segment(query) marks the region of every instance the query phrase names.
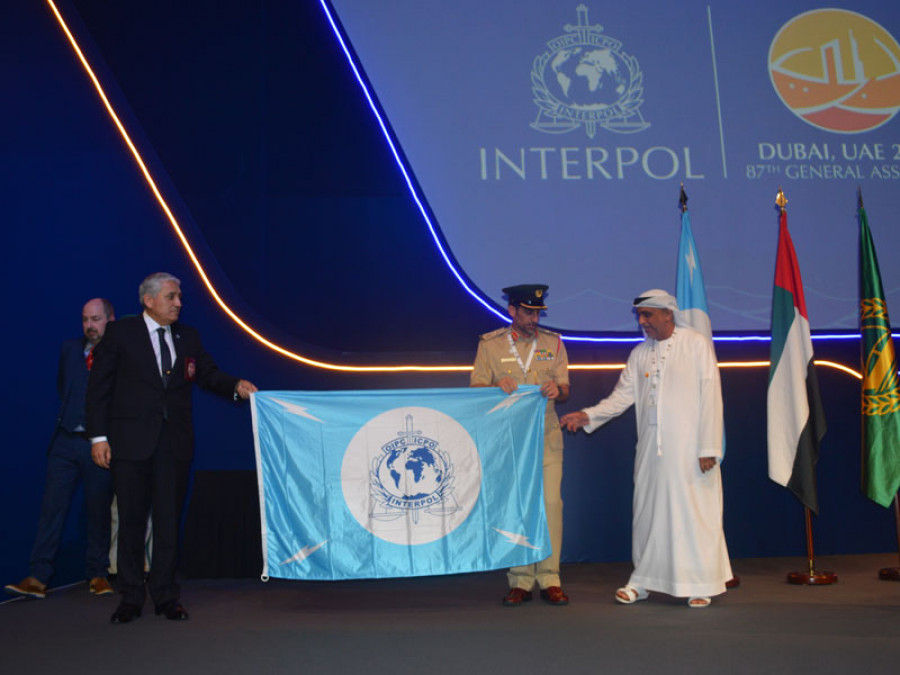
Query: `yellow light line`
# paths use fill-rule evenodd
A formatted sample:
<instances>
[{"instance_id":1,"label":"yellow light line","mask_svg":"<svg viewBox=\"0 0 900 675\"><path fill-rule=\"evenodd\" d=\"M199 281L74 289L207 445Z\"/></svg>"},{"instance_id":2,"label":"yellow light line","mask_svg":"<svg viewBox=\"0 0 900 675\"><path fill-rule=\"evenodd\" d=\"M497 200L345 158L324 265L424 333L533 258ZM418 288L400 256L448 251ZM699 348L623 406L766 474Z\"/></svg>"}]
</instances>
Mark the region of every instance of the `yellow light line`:
<instances>
[{"instance_id":1,"label":"yellow light line","mask_svg":"<svg viewBox=\"0 0 900 675\"><path fill-rule=\"evenodd\" d=\"M838 370L854 377L859 380L863 379L861 373L849 367L839 363L827 360L813 360L815 366L831 368ZM719 368L733 368L770 367L770 361L747 361L745 362L719 362Z\"/></svg>"},{"instance_id":2,"label":"yellow light line","mask_svg":"<svg viewBox=\"0 0 900 675\"><path fill-rule=\"evenodd\" d=\"M831 361L823 360L814 360L814 365L829 367L843 372L850 375L859 380L864 379L861 373L845 365Z\"/></svg>"},{"instance_id":3,"label":"yellow light line","mask_svg":"<svg viewBox=\"0 0 900 675\"><path fill-rule=\"evenodd\" d=\"M724 361L718 363L719 368L766 368L770 367L770 361ZM592 363L594 364L569 364L569 370L620 370L625 367L625 363L609 364ZM857 371L849 367L839 363L827 360L813 360L816 366L832 368L853 376L857 379L862 380L862 375Z\"/></svg>"},{"instance_id":4,"label":"yellow light line","mask_svg":"<svg viewBox=\"0 0 900 675\"><path fill-rule=\"evenodd\" d=\"M426 366L422 365L378 366L351 366L318 361L293 352L273 343L248 325L225 303L211 283L176 219L152 177L139 152L107 97L104 90L53 0L46 0L98 94L109 115L127 146L150 188L214 301L238 326L263 345L288 358L313 367L329 370L351 372L463 372L473 370L471 365ZM613 364L570 364L569 368L573 370L621 370L625 363ZM769 367L769 361L752 361L748 362L721 362L719 368ZM814 361L816 365L832 367L862 380L862 375L853 369L831 361Z\"/></svg>"},{"instance_id":5,"label":"yellow light line","mask_svg":"<svg viewBox=\"0 0 900 675\"><path fill-rule=\"evenodd\" d=\"M736 361L732 362L719 362L719 368L748 368L763 367L768 368L770 365L770 361Z\"/></svg>"}]
</instances>

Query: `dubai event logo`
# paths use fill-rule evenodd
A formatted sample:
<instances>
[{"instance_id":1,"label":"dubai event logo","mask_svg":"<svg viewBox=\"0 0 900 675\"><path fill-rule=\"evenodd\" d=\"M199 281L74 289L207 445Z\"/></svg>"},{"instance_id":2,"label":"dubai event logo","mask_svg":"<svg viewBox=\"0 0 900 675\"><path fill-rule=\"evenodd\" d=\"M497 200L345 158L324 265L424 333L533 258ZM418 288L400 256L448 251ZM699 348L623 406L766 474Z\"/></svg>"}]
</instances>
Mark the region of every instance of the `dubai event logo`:
<instances>
[{"instance_id":1,"label":"dubai event logo","mask_svg":"<svg viewBox=\"0 0 900 675\"><path fill-rule=\"evenodd\" d=\"M768 61L770 76L774 87L784 104L796 115L811 125L827 131L849 134L865 132L879 127L891 120L900 109L900 47L894 37L878 23L858 13L841 9L811 10L795 17L782 26L771 43Z\"/></svg>"}]
</instances>

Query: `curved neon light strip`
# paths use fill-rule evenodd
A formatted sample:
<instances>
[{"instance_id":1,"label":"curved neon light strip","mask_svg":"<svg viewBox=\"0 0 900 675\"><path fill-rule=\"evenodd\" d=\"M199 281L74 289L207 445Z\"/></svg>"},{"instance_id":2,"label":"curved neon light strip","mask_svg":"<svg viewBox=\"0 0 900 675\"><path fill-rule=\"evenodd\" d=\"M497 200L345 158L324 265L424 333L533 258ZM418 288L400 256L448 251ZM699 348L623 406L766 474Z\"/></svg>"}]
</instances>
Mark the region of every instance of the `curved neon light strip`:
<instances>
[{"instance_id":1,"label":"curved neon light strip","mask_svg":"<svg viewBox=\"0 0 900 675\"><path fill-rule=\"evenodd\" d=\"M423 366L417 365L395 366L350 366L317 361L292 352L273 343L252 328L238 316L234 312L222 299L209 280L200 262L152 177L141 156L107 97L99 81L53 0L46 0L92 82L106 109L144 176L147 183L178 237L211 296L223 311L241 328L256 340L270 349L286 357L310 366L329 370L361 372L407 372L411 371L434 372L447 372L471 370L471 366Z\"/></svg>"},{"instance_id":2,"label":"curved neon light strip","mask_svg":"<svg viewBox=\"0 0 900 675\"><path fill-rule=\"evenodd\" d=\"M849 375L859 380L863 379L861 373L847 366L833 361L825 360L813 360L814 365L821 367L826 367L834 369ZM746 362L721 362L718 364L720 368L735 368L770 367L770 361L748 361Z\"/></svg>"},{"instance_id":3,"label":"curved neon light strip","mask_svg":"<svg viewBox=\"0 0 900 675\"><path fill-rule=\"evenodd\" d=\"M487 302L467 284L465 280L453 264L441 243L436 230L421 199L414 186L410 175L402 161L384 120L380 114L372 96L369 91L334 19L325 0L320 0L320 4L347 60L355 77L359 84L370 107L408 187L409 191L419 210L438 249L439 253L454 276L467 293L494 315L508 323L512 321L509 316L499 311Z\"/></svg>"},{"instance_id":4,"label":"curved neon light strip","mask_svg":"<svg viewBox=\"0 0 900 675\"><path fill-rule=\"evenodd\" d=\"M53 0L46 0L98 94L104 106L129 149L150 188L214 301L236 324L261 344L286 357L310 366L330 370L350 372L463 372L472 370L472 366L433 366L415 365L393 366L351 366L317 361L292 352L273 343L257 332L235 314L219 295L208 278L200 262L152 177L140 154L108 99L99 81ZM342 46L386 136L411 191L424 216L425 211L414 190L410 179L403 167L396 150L376 109L353 63L345 44L341 41ZM510 317L502 315L479 298L466 284L453 267L441 245L426 214L426 221L443 257L463 286L489 310L508 321ZM571 370L612 370L625 368L623 364L569 364ZM769 367L769 361L750 362L721 362L719 368L740 367ZM831 361L813 361L817 365L832 367L852 375L861 380L863 375L850 368ZM608 342L638 342L644 338L606 338L601 340ZM569 337L565 339L578 341L583 340L602 341L596 338ZM330 14L325 9L336 35L340 36ZM771 339L750 337L741 339Z\"/></svg>"},{"instance_id":5,"label":"curved neon light strip","mask_svg":"<svg viewBox=\"0 0 900 675\"><path fill-rule=\"evenodd\" d=\"M717 364L720 369L729 368L770 368L770 361L724 361ZM814 360L813 362L816 366L832 368L849 375L859 380L863 379L861 373L849 367L839 363L827 360ZM625 366L624 362L614 364L569 364L569 370L622 370Z\"/></svg>"},{"instance_id":6,"label":"curved neon light strip","mask_svg":"<svg viewBox=\"0 0 900 675\"><path fill-rule=\"evenodd\" d=\"M833 368L846 373L861 381L864 379L861 373L851 368L835 362L822 360L814 360L814 364L818 366L824 366Z\"/></svg>"}]
</instances>

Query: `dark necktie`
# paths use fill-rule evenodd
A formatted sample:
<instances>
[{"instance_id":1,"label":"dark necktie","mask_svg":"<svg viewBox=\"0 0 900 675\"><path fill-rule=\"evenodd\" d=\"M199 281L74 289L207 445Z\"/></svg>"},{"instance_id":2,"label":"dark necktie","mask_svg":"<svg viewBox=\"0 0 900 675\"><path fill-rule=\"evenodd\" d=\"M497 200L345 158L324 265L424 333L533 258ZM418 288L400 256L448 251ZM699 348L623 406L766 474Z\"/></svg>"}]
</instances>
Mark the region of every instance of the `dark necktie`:
<instances>
[{"instance_id":1,"label":"dark necktie","mask_svg":"<svg viewBox=\"0 0 900 675\"><path fill-rule=\"evenodd\" d=\"M170 350L165 339L165 333L166 331L164 327L159 327L157 331L159 339L160 354L162 377L164 386L167 385L168 380L172 370L172 359Z\"/></svg>"}]
</instances>

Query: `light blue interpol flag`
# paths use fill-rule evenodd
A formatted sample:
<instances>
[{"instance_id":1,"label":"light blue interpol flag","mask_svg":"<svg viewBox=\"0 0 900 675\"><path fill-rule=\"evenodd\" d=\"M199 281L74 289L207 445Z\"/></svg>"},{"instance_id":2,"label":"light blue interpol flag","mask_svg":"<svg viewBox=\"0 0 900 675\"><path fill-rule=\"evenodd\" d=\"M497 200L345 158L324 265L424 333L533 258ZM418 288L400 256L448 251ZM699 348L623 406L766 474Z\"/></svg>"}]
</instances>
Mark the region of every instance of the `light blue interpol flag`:
<instances>
[{"instance_id":1,"label":"light blue interpol flag","mask_svg":"<svg viewBox=\"0 0 900 675\"><path fill-rule=\"evenodd\" d=\"M283 391L258 392L252 396L252 414L260 492L264 578L329 580L437 575L489 570L542 561L551 551L543 502L542 466L545 401L536 386L522 386L509 397L498 388L305 392Z\"/></svg>"}]
</instances>

